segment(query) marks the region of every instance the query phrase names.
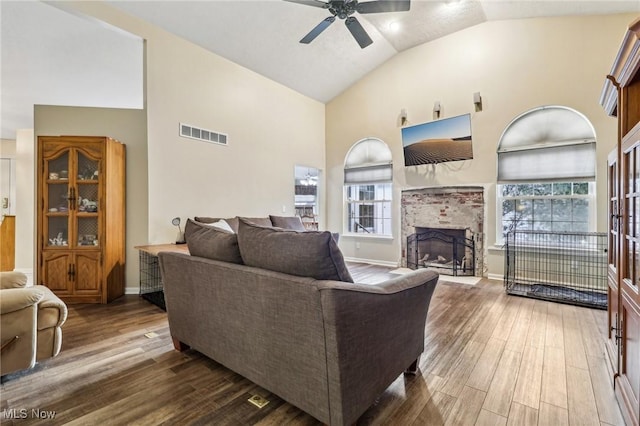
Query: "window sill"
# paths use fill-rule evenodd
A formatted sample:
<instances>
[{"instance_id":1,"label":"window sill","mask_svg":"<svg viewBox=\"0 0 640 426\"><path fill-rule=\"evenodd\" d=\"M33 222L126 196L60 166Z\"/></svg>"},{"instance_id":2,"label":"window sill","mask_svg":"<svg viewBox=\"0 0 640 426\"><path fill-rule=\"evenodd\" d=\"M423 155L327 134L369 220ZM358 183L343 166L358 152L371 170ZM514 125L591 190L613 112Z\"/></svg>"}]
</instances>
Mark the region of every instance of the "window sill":
<instances>
[{"instance_id":1,"label":"window sill","mask_svg":"<svg viewBox=\"0 0 640 426\"><path fill-rule=\"evenodd\" d=\"M359 233L345 233L340 235L340 238L356 238L371 239L390 240L394 240L393 236L389 235L383 235Z\"/></svg>"}]
</instances>

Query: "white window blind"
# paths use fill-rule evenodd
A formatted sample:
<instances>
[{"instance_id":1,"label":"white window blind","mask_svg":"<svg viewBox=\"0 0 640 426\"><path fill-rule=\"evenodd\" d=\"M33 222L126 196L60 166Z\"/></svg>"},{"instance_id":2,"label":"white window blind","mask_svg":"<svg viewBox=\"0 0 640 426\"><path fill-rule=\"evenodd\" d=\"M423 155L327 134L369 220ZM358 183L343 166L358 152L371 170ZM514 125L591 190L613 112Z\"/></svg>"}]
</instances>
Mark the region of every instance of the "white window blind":
<instances>
[{"instance_id":1,"label":"white window blind","mask_svg":"<svg viewBox=\"0 0 640 426\"><path fill-rule=\"evenodd\" d=\"M360 167L349 168L344 170L345 178L344 184L356 184L371 183L388 182L392 181L393 173L392 168L392 164L382 164L384 165L379 165Z\"/></svg>"},{"instance_id":2,"label":"white window blind","mask_svg":"<svg viewBox=\"0 0 640 426\"><path fill-rule=\"evenodd\" d=\"M498 183L557 181L595 181L596 165L596 152L595 133L589 121L581 114L569 108L560 106L545 106L527 112L514 119L502 135L498 150Z\"/></svg>"},{"instance_id":3,"label":"white window blind","mask_svg":"<svg viewBox=\"0 0 640 426\"><path fill-rule=\"evenodd\" d=\"M594 142L572 145L550 146L507 152L498 152L498 183L505 183L531 181L567 180L571 181L595 179L596 151Z\"/></svg>"}]
</instances>

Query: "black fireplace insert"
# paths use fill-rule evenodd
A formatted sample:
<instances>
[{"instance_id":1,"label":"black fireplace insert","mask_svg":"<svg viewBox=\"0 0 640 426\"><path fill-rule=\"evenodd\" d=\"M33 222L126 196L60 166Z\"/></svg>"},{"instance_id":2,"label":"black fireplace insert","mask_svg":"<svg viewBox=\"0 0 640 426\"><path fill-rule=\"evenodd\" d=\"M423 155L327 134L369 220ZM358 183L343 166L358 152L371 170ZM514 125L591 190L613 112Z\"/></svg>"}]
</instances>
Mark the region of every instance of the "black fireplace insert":
<instances>
[{"instance_id":1,"label":"black fireplace insert","mask_svg":"<svg viewBox=\"0 0 640 426\"><path fill-rule=\"evenodd\" d=\"M470 229L456 229L424 228L416 227L416 233L407 237L407 267L411 269L426 268L433 269L442 274L457 276L474 276L476 259L475 250L475 239Z\"/></svg>"}]
</instances>

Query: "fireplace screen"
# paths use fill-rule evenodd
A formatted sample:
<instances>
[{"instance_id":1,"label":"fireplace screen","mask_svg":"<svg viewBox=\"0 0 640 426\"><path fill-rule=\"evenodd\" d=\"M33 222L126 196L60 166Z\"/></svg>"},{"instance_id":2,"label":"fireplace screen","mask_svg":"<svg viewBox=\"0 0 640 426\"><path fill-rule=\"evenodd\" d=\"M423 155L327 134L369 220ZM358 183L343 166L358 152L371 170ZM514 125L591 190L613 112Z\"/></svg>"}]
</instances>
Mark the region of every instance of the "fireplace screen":
<instances>
[{"instance_id":1,"label":"fireplace screen","mask_svg":"<svg viewBox=\"0 0 640 426\"><path fill-rule=\"evenodd\" d=\"M426 268L433 269L442 274L457 276L463 275L470 276L475 276L475 240L470 230L465 229L416 228L416 232L407 238L407 267L411 269Z\"/></svg>"}]
</instances>

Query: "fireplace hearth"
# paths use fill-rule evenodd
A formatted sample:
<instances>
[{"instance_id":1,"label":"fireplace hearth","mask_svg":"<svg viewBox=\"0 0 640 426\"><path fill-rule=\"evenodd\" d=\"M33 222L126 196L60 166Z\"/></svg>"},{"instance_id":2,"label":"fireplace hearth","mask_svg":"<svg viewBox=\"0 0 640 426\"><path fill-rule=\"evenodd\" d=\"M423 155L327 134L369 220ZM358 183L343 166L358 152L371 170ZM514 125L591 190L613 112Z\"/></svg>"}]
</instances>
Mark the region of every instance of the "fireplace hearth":
<instances>
[{"instance_id":1,"label":"fireplace hearth","mask_svg":"<svg viewBox=\"0 0 640 426\"><path fill-rule=\"evenodd\" d=\"M442 274L457 276L475 276L475 239L472 232L468 229L423 228L416 226L416 232L407 238L407 267L411 269L427 268L433 269Z\"/></svg>"}]
</instances>

